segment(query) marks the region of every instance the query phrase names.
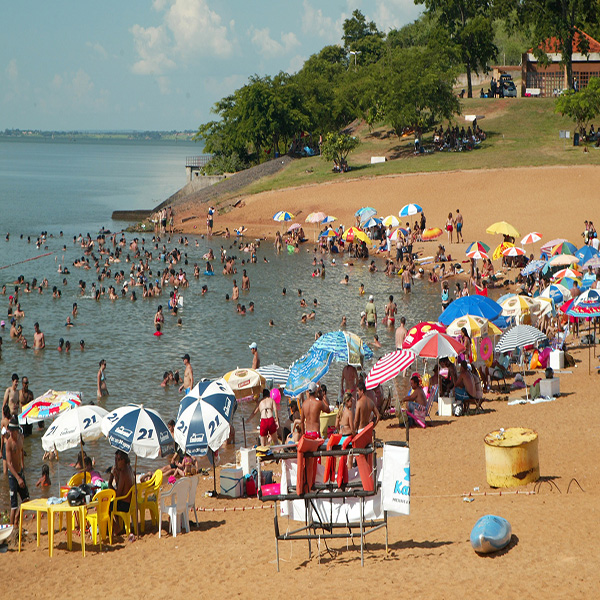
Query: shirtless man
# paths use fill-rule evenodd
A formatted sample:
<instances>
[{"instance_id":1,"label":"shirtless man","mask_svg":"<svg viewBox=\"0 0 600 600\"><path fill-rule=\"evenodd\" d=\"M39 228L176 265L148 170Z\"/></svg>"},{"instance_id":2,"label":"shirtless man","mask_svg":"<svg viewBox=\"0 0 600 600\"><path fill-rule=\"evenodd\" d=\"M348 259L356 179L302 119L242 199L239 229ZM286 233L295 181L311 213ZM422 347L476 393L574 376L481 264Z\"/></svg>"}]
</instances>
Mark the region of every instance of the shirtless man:
<instances>
[{"instance_id":1,"label":"shirtless man","mask_svg":"<svg viewBox=\"0 0 600 600\"><path fill-rule=\"evenodd\" d=\"M405 326L406 320L403 315L400 319L400 324L395 333L395 340L396 350L402 350L402 345L405 339L408 332Z\"/></svg>"},{"instance_id":2,"label":"shirtless man","mask_svg":"<svg viewBox=\"0 0 600 600\"><path fill-rule=\"evenodd\" d=\"M43 332L40 331L39 324L37 321L34 325L34 340L33 349L45 349L45 338Z\"/></svg>"},{"instance_id":3,"label":"shirtless man","mask_svg":"<svg viewBox=\"0 0 600 600\"><path fill-rule=\"evenodd\" d=\"M397 311L397 306L393 299L393 295L390 295L388 304L385 307L385 312L386 322L388 326L393 327L395 326L395 318Z\"/></svg>"},{"instance_id":4,"label":"shirtless man","mask_svg":"<svg viewBox=\"0 0 600 600\"><path fill-rule=\"evenodd\" d=\"M18 525L19 503L18 496L20 496L22 502L29 501L29 492L24 477L24 461L23 440L17 417L13 416L10 421L7 428L10 434L10 436L6 442L6 464L7 464L11 506L10 523L14 526Z\"/></svg>"},{"instance_id":5,"label":"shirtless man","mask_svg":"<svg viewBox=\"0 0 600 600\"><path fill-rule=\"evenodd\" d=\"M360 433L372 420L372 415L375 414L375 427L380 419L380 414L374 403L366 394L366 389L363 381L358 381L358 398L356 402L356 408L354 420L354 428L357 433Z\"/></svg>"},{"instance_id":6,"label":"shirtless man","mask_svg":"<svg viewBox=\"0 0 600 600\"><path fill-rule=\"evenodd\" d=\"M343 369L341 379L341 392L343 396L347 391L352 395L355 400L356 397L356 393L358 381L359 381L357 369L351 365L346 365Z\"/></svg>"},{"instance_id":7,"label":"shirtless man","mask_svg":"<svg viewBox=\"0 0 600 600\"><path fill-rule=\"evenodd\" d=\"M406 294L410 292L413 282L413 278L409 268L405 268L402 274L402 281L404 293Z\"/></svg>"},{"instance_id":8,"label":"shirtless man","mask_svg":"<svg viewBox=\"0 0 600 600\"><path fill-rule=\"evenodd\" d=\"M455 219L456 229L457 243L462 242L464 242L462 231L463 225L463 217L458 208L456 211L456 215Z\"/></svg>"},{"instance_id":9,"label":"shirtless man","mask_svg":"<svg viewBox=\"0 0 600 600\"><path fill-rule=\"evenodd\" d=\"M4 395L3 403L3 407L8 404L11 414L17 416L20 412L19 392L18 389L19 377L17 373L13 373L11 386L6 389Z\"/></svg>"},{"instance_id":10,"label":"shirtless man","mask_svg":"<svg viewBox=\"0 0 600 600\"><path fill-rule=\"evenodd\" d=\"M242 290L245 290L249 291L250 289L250 280L247 274L245 269L243 270L242 281Z\"/></svg>"},{"instance_id":11,"label":"shirtless man","mask_svg":"<svg viewBox=\"0 0 600 600\"><path fill-rule=\"evenodd\" d=\"M476 391L475 382L473 376L469 370L467 362L463 359L460 363L460 371L454 387L456 401L461 404L461 408L465 402L468 403L469 399L476 397ZM456 415L463 414L463 409Z\"/></svg>"},{"instance_id":12,"label":"shirtless man","mask_svg":"<svg viewBox=\"0 0 600 600\"><path fill-rule=\"evenodd\" d=\"M251 416L253 416L260 411L260 437L262 446L267 446L269 439L274 446L279 442L277 433L279 426L279 422L277 409L277 405L271 397L268 389L263 389L263 398L257 405Z\"/></svg>"},{"instance_id":13,"label":"shirtless man","mask_svg":"<svg viewBox=\"0 0 600 600\"><path fill-rule=\"evenodd\" d=\"M260 366L260 358L258 353L257 346L256 342L252 342L249 346L253 355L252 365L252 369L257 370Z\"/></svg>"},{"instance_id":14,"label":"shirtless man","mask_svg":"<svg viewBox=\"0 0 600 600\"><path fill-rule=\"evenodd\" d=\"M302 430L307 438L316 439L320 438L320 416L321 412L330 413L330 407L325 401L320 400L316 397L317 387L316 383L310 382L308 390L308 397L305 401L302 406L301 424Z\"/></svg>"},{"instance_id":15,"label":"shirtless man","mask_svg":"<svg viewBox=\"0 0 600 600\"><path fill-rule=\"evenodd\" d=\"M22 407L34 400L34 396L29 388L29 384L28 377L23 376L21 381L22 385L22 389L20 390L19 395L20 406ZM31 434L32 430L32 424L25 424L22 426L25 435ZM39 429L43 429L43 421L39 421L38 424Z\"/></svg>"},{"instance_id":16,"label":"shirtless man","mask_svg":"<svg viewBox=\"0 0 600 600\"><path fill-rule=\"evenodd\" d=\"M185 391L186 394L189 394L193 386L193 371L190 360L190 356L186 353L182 358L185 368L184 374L183 383L179 388L179 392Z\"/></svg>"}]
</instances>

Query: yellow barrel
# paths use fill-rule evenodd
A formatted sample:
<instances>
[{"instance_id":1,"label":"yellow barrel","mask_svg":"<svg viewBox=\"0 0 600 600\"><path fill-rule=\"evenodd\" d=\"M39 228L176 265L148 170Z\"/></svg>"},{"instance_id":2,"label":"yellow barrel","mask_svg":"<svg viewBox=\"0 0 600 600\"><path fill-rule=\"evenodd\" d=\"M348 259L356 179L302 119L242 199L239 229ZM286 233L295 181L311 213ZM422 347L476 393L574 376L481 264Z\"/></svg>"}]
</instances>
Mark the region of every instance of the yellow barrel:
<instances>
[{"instance_id":1,"label":"yellow barrel","mask_svg":"<svg viewBox=\"0 0 600 600\"><path fill-rule=\"evenodd\" d=\"M323 438L327 437L327 431L328 427L335 427L336 419L338 413L338 409L335 409L328 413L321 412L320 417L320 433Z\"/></svg>"},{"instance_id":2,"label":"yellow barrel","mask_svg":"<svg viewBox=\"0 0 600 600\"><path fill-rule=\"evenodd\" d=\"M496 488L515 487L539 480L540 475L538 451L538 433L528 428L508 428L510 429L493 431L485 436L486 477L489 485Z\"/></svg>"}]
</instances>

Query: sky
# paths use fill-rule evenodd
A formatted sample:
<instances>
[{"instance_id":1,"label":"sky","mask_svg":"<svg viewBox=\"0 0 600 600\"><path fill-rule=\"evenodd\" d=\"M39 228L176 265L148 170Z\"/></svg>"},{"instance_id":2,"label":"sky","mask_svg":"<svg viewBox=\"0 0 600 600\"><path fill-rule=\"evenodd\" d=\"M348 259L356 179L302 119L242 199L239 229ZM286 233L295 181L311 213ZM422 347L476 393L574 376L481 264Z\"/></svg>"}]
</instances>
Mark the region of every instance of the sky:
<instances>
[{"instance_id":1,"label":"sky","mask_svg":"<svg viewBox=\"0 0 600 600\"><path fill-rule=\"evenodd\" d=\"M195 130L201 123L214 119L211 109L214 103L245 84L251 75L273 75L281 71L293 73L299 70L306 59L327 44L340 44L343 22L357 7L384 32L415 20L422 9L411 0L245 0L103 0L95 2L84 0L59 0L55 1L11 2L0 23L0 129L83 130Z\"/></svg>"}]
</instances>

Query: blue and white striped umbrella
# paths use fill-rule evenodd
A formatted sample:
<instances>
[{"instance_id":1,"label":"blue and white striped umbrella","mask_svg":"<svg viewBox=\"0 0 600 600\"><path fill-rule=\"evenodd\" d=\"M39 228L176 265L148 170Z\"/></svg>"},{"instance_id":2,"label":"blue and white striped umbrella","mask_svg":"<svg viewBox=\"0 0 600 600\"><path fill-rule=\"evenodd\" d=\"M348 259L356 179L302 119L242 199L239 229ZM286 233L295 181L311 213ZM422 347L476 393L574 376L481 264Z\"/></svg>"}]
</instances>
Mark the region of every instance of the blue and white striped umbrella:
<instances>
[{"instance_id":1,"label":"blue and white striped umbrella","mask_svg":"<svg viewBox=\"0 0 600 600\"><path fill-rule=\"evenodd\" d=\"M365 220L377 214L377 210L371 207L362 207L362 208L357 211L356 210L355 216L360 217L361 217L361 220Z\"/></svg>"},{"instance_id":2,"label":"blue and white striped umbrella","mask_svg":"<svg viewBox=\"0 0 600 600\"><path fill-rule=\"evenodd\" d=\"M332 216L328 216L320 222L323 224L328 224L336 221L337 220L336 217Z\"/></svg>"},{"instance_id":3,"label":"blue and white striped umbrella","mask_svg":"<svg viewBox=\"0 0 600 600\"><path fill-rule=\"evenodd\" d=\"M278 222L291 221L294 217L294 215L286 211L279 211L273 216L273 220Z\"/></svg>"},{"instance_id":4,"label":"blue and white striped umbrella","mask_svg":"<svg viewBox=\"0 0 600 600\"><path fill-rule=\"evenodd\" d=\"M571 298L571 293L569 289L564 286L560 284L551 284L543 290L543 292L539 295L542 297L551 298L557 306L567 301Z\"/></svg>"},{"instance_id":5,"label":"blue and white striped umbrella","mask_svg":"<svg viewBox=\"0 0 600 600\"><path fill-rule=\"evenodd\" d=\"M422 207L416 204L406 204L399 212L399 217L405 217L415 215L423 211Z\"/></svg>"},{"instance_id":6,"label":"blue and white striped umbrella","mask_svg":"<svg viewBox=\"0 0 600 600\"><path fill-rule=\"evenodd\" d=\"M103 418L101 426L102 432L108 439L110 445L127 453L132 451L141 458L155 458L168 455L174 451L174 445L173 438L167 426L158 412L152 409L148 409L136 404L128 404L109 413Z\"/></svg>"},{"instance_id":7,"label":"blue and white striped umbrella","mask_svg":"<svg viewBox=\"0 0 600 600\"><path fill-rule=\"evenodd\" d=\"M209 448L215 453L230 436L230 427L237 405L236 399L233 391L224 378L213 381L207 380L199 382L181 401L175 427L175 441L183 451L192 456L203 456L207 454Z\"/></svg>"},{"instance_id":8,"label":"blue and white striped umbrella","mask_svg":"<svg viewBox=\"0 0 600 600\"><path fill-rule=\"evenodd\" d=\"M337 362L346 362L352 365L357 366L361 365L363 359L369 360L373 358L373 353L369 346L357 335L353 333L341 331L330 332L323 335L314 343L311 349L322 350L332 353Z\"/></svg>"},{"instance_id":9,"label":"blue and white striped umbrella","mask_svg":"<svg viewBox=\"0 0 600 600\"><path fill-rule=\"evenodd\" d=\"M271 364L264 367L260 367L256 370L268 381L272 381L273 385L285 385L288 379L290 370L279 366L275 364Z\"/></svg>"},{"instance_id":10,"label":"blue and white striped umbrella","mask_svg":"<svg viewBox=\"0 0 600 600\"><path fill-rule=\"evenodd\" d=\"M324 350L319 350L311 349L308 353L293 363L290 369L290 373L284 391L284 395L291 397L295 397L308 390L310 382L318 382L328 371L333 358L333 354Z\"/></svg>"},{"instance_id":11,"label":"blue and white striped umbrella","mask_svg":"<svg viewBox=\"0 0 600 600\"><path fill-rule=\"evenodd\" d=\"M377 226L381 225L382 221L381 219L374 217L372 217L366 221L363 225L364 228L368 228Z\"/></svg>"}]
</instances>

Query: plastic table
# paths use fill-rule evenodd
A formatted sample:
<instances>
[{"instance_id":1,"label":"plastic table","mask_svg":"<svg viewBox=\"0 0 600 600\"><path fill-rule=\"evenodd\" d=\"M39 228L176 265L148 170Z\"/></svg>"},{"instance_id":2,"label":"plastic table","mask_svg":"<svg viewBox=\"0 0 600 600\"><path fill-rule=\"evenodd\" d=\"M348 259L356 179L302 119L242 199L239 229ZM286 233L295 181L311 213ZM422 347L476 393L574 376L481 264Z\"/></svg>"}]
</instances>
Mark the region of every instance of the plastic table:
<instances>
[{"instance_id":1,"label":"plastic table","mask_svg":"<svg viewBox=\"0 0 600 600\"><path fill-rule=\"evenodd\" d=\"M36 512L37 522L37 547L41 546L40 545L41 518L41 513L46 512L48 519L48 526L49 538L51 529L50 524L50 510L51 506L48 505L46 499L36 499L21 503L20 509L19 530L19 552L21 551L22 537L23 511L32 511ZM51 557L51 547L50 545L49 554Z\"/></svg>"},{"instance_id":2,"label":"plastic table","mask_svg":"<svg viewBox=\"0 0 600 600\"><path fill-rule=\"evenodd\" d=\"M86 505L72 506L67 502L62 503L49 506L49 555L51 558L53 554L54 534L54 517L58 512L59 516L66 512L67 540L68 551L72 550L73 515L78 513L81 533L81 540L82 556L85 557L85 533L86 513L87 509L97 507L98 503L95 501Z\"/></svg>"}]
</instances>

